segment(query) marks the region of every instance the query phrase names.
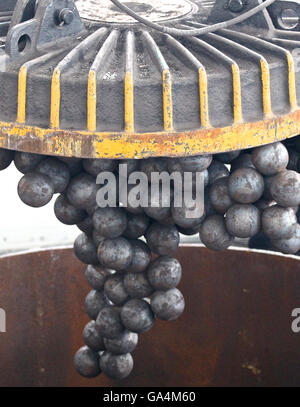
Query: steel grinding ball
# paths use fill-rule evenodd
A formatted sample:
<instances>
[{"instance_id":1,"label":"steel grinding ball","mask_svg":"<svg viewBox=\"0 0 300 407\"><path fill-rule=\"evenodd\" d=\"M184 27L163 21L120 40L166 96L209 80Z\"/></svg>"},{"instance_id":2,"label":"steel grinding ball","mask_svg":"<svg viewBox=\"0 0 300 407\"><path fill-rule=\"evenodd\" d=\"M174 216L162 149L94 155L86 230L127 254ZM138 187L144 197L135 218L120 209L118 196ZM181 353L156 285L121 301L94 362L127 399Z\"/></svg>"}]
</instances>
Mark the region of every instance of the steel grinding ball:
<instances>
[{"instance_id":1,"label":"steel grinding ball","mask_svg":"<svg viewBox=\"0 0 300 407\"><path fill-rule=\"evenodd\" d=\"M218 251L221 251L226 249L233 243L234 237L228 233L227 229L226 229L224 217L220 215L212 215L205 219L201 227L200 232L200 238L202 242L207 248Z\"/></svg>"},{"instance_id":2,"label":"steel grinding ball","mask_svg":"<svg viewBox=\"0 0 300 407\"><path fill-rule=\"evenodd\" d=\"M117 165L117 161L116 160L106 159L84 159L83 162L83 166L85 171L95 177L97 177L99 173L104 172L113 172L115 169Z\"/></svg>"},{"instance_id":3,"label":"steel grinding ball","mask_svg":"<svg viewBox=\"0 0 300 407\"><path fill-rule=\"evenodd\" d=\"M118 339L104 339L104 342L106 350L111 353L116 355L120 355L130 353L132 353L135 349L138 343L138 335L135 333L125 330Z\"/></svg>"},{"instance_id":4,"label":"steel grinding ball","mask_svg":"<svg viewBox=\"0 0 300 407\"><path fill-rule=\"evenodd\" d=\"M54 193L60 193L64 192L68 185L70 180L70 172L68 166L64 163L57 159L52 157L42 160L37 166L35 171L48 176L51 180L53 184L54 189Z\"/></svg>"},{"instance_id":5,"label":"steel grinding ball","mask_svg":"<svg viewBox=\"0 0 300 407\"><path fill-rule=\"evenodd\" d=\"M66 190L66 195L70 203L77 208L82 209L86 209L92 206L96 202L97 187L95 179L90 174L84 173L80 173L80 174L72 178Z\"/></svg>"},{"instance_id":6,"label":"steel grinding ball","mask_svg":"<svg viewBox=\"0 0 300 407\"><path fill-rule=\"evenodd\" d=\"M68 166L70 173L71 177L73 177L77 175L83 171L83 167L82 164L83 160L78 158L72 157L58 157L59 160L63 162Z\"/></svg>"},{"instance_id":7,"label":"steel grinding ball","mask_svg":"<svg viewBox=\"0 0 300 407\"><path fill-rule=\"evenodd\" d=\"M272 180L270 187L270 191L272 198L276 201L278 205L285 207L297 207L300 203L300 174L294 171L289 170L285 170L276 175Z\"/></svg>"},{"instance_id":8,"label":"steel grinding ball","mask_svg":"<svg viewBox=\"0 0 300 407\"><path fill-rule=\"evenodd\" d=\"M90 236L92 235L93 231L93 222L92 217L88 216L84 219L84 220L78 223L77 224L78 229Z\"/></svg>"},{"instance_id":9,"label":"steel grinding ball","mask_svg":"<svg viewBox=\"0 0 300 407\"><path fill-rule=\"evenodd\" d=\"M90 265L88 265L85 272L85 278L88 284L94 289L100 291L104 288L104 285L107 279L111 274L108 271L101 268Z\"/></svg>"},{"instance_id":10,"label":"steel grinding ball","mask_svg":"<svg viewBox=\"0 0 300 407\"><path fill-rule=\"evenodd\" d=\"M145 236L149 247L151 251L157 254L162 255L171 255L178 249L180 239L178 229L174 226L167 226L155 223L150 226Z\"/></svg>"},{"instance_id":11,"label":"steel grinding ball","mask_svg":"<svg viewBox=\"0 0 300 407\"><path fill-rule=\"evenodd\" d=\"M14 158L14 151L9 150L1 148L0 149L0 171L4 170L9 167Z\"/></svg>"},{"instance_id":12,"label":"steel grinding ball","mask_svg":"<svg viewBox=\"0 0 300 407\"><path fill-rule=\"evenodd\" d=\"M139 273L143 272L148 266L151 260L151 252L148 246L141 240L130 240L133 252L131 264L127 267L127 272Z\"/></svg>"},{"instance_id":13,"label":"steel grinding ball","mask_svg":"<svg viewBox=\"0 0 300 407\"><path fill-rule=\"evenodd\" d=\"M256 206L249 204L235 204L227 211L225 221L227 230L229 234L235 237L244 238L249 238L254 236L260 232L261 226L261 217L260 210Z\"/></svg>"},{"instance_id":14,"label":"steel grinding ball","mask_svg":"<svg viewBox=\"0 0 300 407\"><path fill-rule=\"evenodd\" d=\"M295 213L292 208L286 208L275 205L265 209L262 214L262 228L264 233L271 239L287 239L291 238L294 230L294 226L297 222L297 218Z\"/></svg>"},{"instance_id":15,"label":"steel grinding ball","mask_svg":"<svg viewBox=\"0 0 300 407\"><path fill-rule=\"evenodd\" d=\"M263 194L264 190L264 181L263 177L260 173L255 170L251 168L240 168L232 173L229 178L229 184L228 182L229 191L231 198L237 202L246 204L253 203L260 199Z\"/></svg>"},{"instance_id":16,"label":"steel grinding ball","mask_svg":"<svg viewBox=\"0 0 300 407\"><path fill-rule=\"evenodd\" d=\"M91 349L96 352L104 351L105 347L103 338L99 333L96 328L95 320L91 320L85 327L83 331L83 338L86 345Z\"/></svg>"},{"instance_id":17,"label":"steel grinding ball","mask_svg":"<svg viewBox=\"0 0 300 407\"><path fill-rule=\"evenodd\" d=\"M125 274L124 279L124 283L125 289L128 294L131 298L137 299L141 299L145 298L150 297L153 292L153 288L149 282L147 277L145 273L140 273L142 272L135 273L129 272Z\"/></svg>"},{"instance_id":18,"label":"steel grinding ball","mask_svg":"<svg viewBox=\"0 0 300 407\"><path fill-rule=\"evenodd\" d=\"M125 270L129 267L132 262L133 258L133 251L131 243L126 239L121 237L114 239L107 239L103 241L99 244L98 251L98 258L100 262L105 268L112 269L117 271L121 271Z\"/></svg>"},{"instance_id":19,"label":"steel grinding ball","mask_svg":"<svg viewBox=\"0 0 300 407\"><path fill-rule=\"evenodd\" d=\"M216 159L222 162L222 163L229 164L239 156L241 152L241 150L234 150L236 151L232 151L225 153L221 153L216 155Z\"/></svg>"},{"instance_id":20,"label":"steel grinding ball","mask_svg":"<svg viewBox=\"0 0 300 407\"><path fill-rule=\"evenodd\" d=\"M254 149L251 155L252 161L258 171L262 174L268 176L274 175L286 169L289 161L289 156L287 148L280 142L275 143L266 145Z\"/></svg>"},{"instance_id":21,"label":"steel grinding ball","mask_svg":"<svg viewBox=\"0 0 300 407\"><path fill-rule=\"evenodd\" d=\"M94 228L104 237L112 239L120 237L126 229L127 225L127 218L126 211L122 208L112 208L109 207L105 208L98 208L94 213L93 218Z\"/></svg>"},{"instance_id":22,"label":"steel grinding ball","mask_svg":"<svg viewBox=\"0 0 300 407\"><path fill-rule=\"evenodd\" d=\"M154 315L149 304L145 301L141 299L132 299L127 302L122 308L121 313L121 317L123 324L127 330L137 333L141 333L146 332L150 330L154 324L155 320L154 319Z\"/></svg>"},{"instance_id":23,"label":"steel grinding ball","mask_svg":"<svg viewBox=\"0 0 300 407\"><path fill-rule=\"evenodd\" d=\"M126 237L130 239L137 239L145 234L149 226L150 222L149 217L144 214L136 214L127 213L127 226L123 234Z\"/></svg>"},{"instance_id":24,"label":"steel grinding ball","mask_svg":"<svg viewBox=\"0 0 300 407\"><path fill-rule=\"evenodd\" d=\"M128 293L127 293L125 288L123 275L118 274L114 274L107 279L104 286L104 291L107 297L113 304L117 305L121 305L125 303L129 298Z\"/></svg>"},{"instance_id":25,"label":"steel grinding ball","mask_svg":"<svg viewBox=\"0 0 300 407\"><path fill-rule=\"evenodd\" d=\"M43 155L38 154L34 154L22 152L16 152L14 158L14 163L16 167L21 173L25 174L33 172L41 161L48 157Z\"/></svg>"},{"instance_id":26,"label":"steel grinding ball","mask_svg":"<svg viewBox=\"0 0 300 407\"><path fill-rule=\"evenodd\" d=\"M256 169L252 161L252 158L250 153L244 153L240 155L235 159L231 162L231 172L233 172L238 169L241 168L249 168Z\"/></svg>"},{"instance_id":27,"label":"steel grinding ball","mask_svg":"<svg viewBox=\"0 0 300 407\"><path fill-rule=\"evenodd\" d=\"M294 228L292 235L290 239L276 239L271 241L273 247L277 250L285 254L295 254L299 252L300 248L300 225L295 223Z\"/></svg>"},{"instance_id":28,"label":"steel grinding ball","mask_svg":"<svg viewBox=\"0 0 300 407\"><path fill-rule=\"evenodd\" d=\"M114 380L119 380L124 379L129 376L133 368L133 359L130 353L119 355L114 355L108 352L104 352L100 357L100 367L104 374L108 377Z\"/></svg>"},{"instance_id":29,"label":"steel grinding ball","mask_svg":"<svg viewBox=\"0 0 300 407\"><path fill-rule=\"evenodd\" d=\"M181 158L175 159L179 164L184 172L201 172L207 169L210 165L212 163L212 159L213 159L212 155L200 155L198 156L183 157Z\"/></svg>"},{"instance_id":30,"label":"steel grinding ball","mask_svg":"<svg viewBox=\"0 0 300 407\"><path fill-rule=\"evenodd\" d=\"M95 244L94 243L93 239L84 233L81 233L77 238L74 243L74 252L76 256L79 260L85 264L98 265L99 263L97 253L97 248Z\"/></svg>"},{"instance_id":31,"label":"steel grinding ball","mask_svg":"<svg viewBox=\"0 0 300 407\"><path fill-rule=\"evenodd\" d=\"M178 260L174 258L166 256L161 256L154 260L147 269L147 273L148 279L152 287L156 290L168 290L177 287L181 279L182 275L182 269L180 264Z\"/></svg>"},{"instance_id":32,"label":"steel grinding ball","mask_svg":"<svg viewBox=\"0 0 300 407\"><path fill-rule=\"evenodd\" d=\"M85 302L85 310L87 314L92 320L96 320L97 317L100 311L106 306L107 306L107 301L105 297L103 292L101 291L91 290L86 297Z\"/></svg>"},{"instance_id":33,"label":"steel grinding ball","mask_svg":"<svg viewBox=\"0 0 300 407\"><path fill-rule=\"evenodd\" d=\"M201 199L199 200L184 202L183 201L182 206L178 207L172 206L171 211L173 220L177 226L184 228L192 228L199 227L205 217L205 204L201 195Z\"/></svg>"},{"instance_id":34,"label":"steel grinding ball","mask_svg":"<svg viewBox=\"0 0 300 407\"><path fill-rule=\"evenodd\" d=\"M217 212L221 214L225 214L228 210L234 203L229 193L229 186L228 188L229 181L229 177L223 177L221 178L216 180L211 186L209 192L210 200L214 208Z\"/></svg>"},{"instance_id":35,"label":"steel grinding ball","mask_svg":"<svg viewBox=\"0 0 300 407\"><path fill-rule=\"evenodd\" d=\"M119 307L111 306L107 306L100 311L96 320L96 328L100 335L101 335L105 338L111 339L115 339L119 338L124 331L124 327L121 320Z\"/></svg>"},{"instance_id":36,"label":"steel grinding ball","mask_svg":"<svg viewBox=\"0 0 300 407\"><path fill-rule=\"evenodd\" d=\"M158 173L167 172L168 170L168 163L167 159L163 158L151 158L147 159L141 160L140 165L140 171L144 173L147 177L149 182L151 181L151 175L154 173Z\"/></svg>"},{"instance_id":37,"label":"steel grinding ball","mask_svg":"<svg viewBox=\"0 0 300 407\"><path fill-rule=\"evenodd\" d=\"M157 221L162 221L170 216L170 203L172 198L168 194L163 196L162 190L158 187L149 188L148 200L149 206L144 208L144 211L147 216ZM152 186L154 185L152 182Z\"/></svg>"},{"instance_id":38,"label":"steel grinding ball","mask_svg":"<svg viewBox=\"0 0 300 407\"><path fill-rule=\"evenodd\" d=\"M55 215L60 222L67 225L75 225L82 222L87 217L87 213L84 210L76 208L72 205L70 203L66 197L65 195L59 195L56 200L54 206L54 211Z\"/></svg>"},{"instance_id":39,"label":"steel grinding ball","mask_svg":"<svg viewBox=\"0 0 300 407\"><path fill-rule=\"evenodd\" d=\"M54 191L52 182L48 176L38 173L28 173L21 178L18 185L18 194L20 198L26 205L37 208L42 207L49 203L53 197Z\"/></svg>"},{"instance_id":40,"label":"steel grinding ball","mask_svg":"<svg viewBox=\"0 0 300 407\"><path fill-rule=\"evenodd\" d=\"M162 320L171 321L178 319L182 314L185 307L185 303L184 298L181 292L176 288L174 288L167 291L159 291L155 292L151 299L151 307L154 313L157 318Z\"/></svg>"},{"instance_id":41,"label":"steel grinding ball","mask_svg":"<svg viewBox=\"0 0 300 407\"><path fill-rule=\"evenodd\" d=\"M80 348L75 355L74 360L74 364L75 368L80 375L84 377L91 378L97 377L101 372L99 362L100 356L99 358L99 353L94 351L86 346Z\"/></svg>"},{"instance_id":42,"label":"steel grinding ball","mask_svg":"<svg viewBox=\"0 0 300 407\"><path fill-rule=\"evenodd\" d=\"M224 177L228 177L230 173L226 166L222 163L219 161L214 159L208 169L209 181L209 185L212 185L216 180L221 178Z\"/></svg>"}]
</instances>

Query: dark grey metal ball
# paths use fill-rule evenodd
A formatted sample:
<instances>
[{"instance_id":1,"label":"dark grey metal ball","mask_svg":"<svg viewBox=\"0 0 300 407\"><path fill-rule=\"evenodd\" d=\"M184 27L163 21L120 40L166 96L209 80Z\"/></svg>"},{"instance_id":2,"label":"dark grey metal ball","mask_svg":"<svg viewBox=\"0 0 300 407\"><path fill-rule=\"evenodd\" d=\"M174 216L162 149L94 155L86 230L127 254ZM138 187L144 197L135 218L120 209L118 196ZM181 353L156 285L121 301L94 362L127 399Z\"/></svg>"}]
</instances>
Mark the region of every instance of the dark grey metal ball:
<instances>
[{"instance_id":1,"label":"dark grey metal ball","mask_svg":"<svg viewBox=\"0 0 300 407\"><path fill-rule=\"evenodd\" d=\"M38 165L35 171L48 176L51 180L53 184L54 189L54 193L60 193L64 192L68 185L70 180L70 172L68 166L64 163L57 159L53 157L49 157L41 161Z\"/></svg>"},{"instance_id":2,"label":"dark grey metal ball","mask_svg":"<svg viewBox=\"0 0 300 407\"><path fill-rule=\"evenodd\" d=\"M100 367L104 374L108 377L114 380L120 380L124 379L129 376L132 371L133 367L133 360L131 354L129 353L121 355L115 355L108 352L104 352L100 357Z\"/></svg>"},{"instance_id":3,"label":"dark grey metal ball","mask_svg":"<svg viewBox=\"0 0 300 407\"><path fill-rule=\"evenodd\" d=\"M209 167L212 162L213 157L211 156L213 155L198 155L200 156L196 156L184 157L176 159L184 172L201 172L205 170Z\"/></svg>"},{"instance_id":4,"label":"dark grey metal ball","mask_svg":"<svg viewBox=\"0 0 300 407\"><path fill-rule=\"evenodd\" d=\"M290 239L280 239L272 240L271 242L273 247L277 250L285 254L295 254L299 252L300 248L300 225L295 223L294 228L292 235Z\"/></svg>"},{"instance_id":5,"label":"dark grey metal ball","mask_svg":"<svg viewBox=\"0 0 300 407\"><path fill-rule=\"evenodd\" d=\"M133 252L132 261L130 265L128 266L127 271L129 272L140 273L144 271L148 266L151 260L151 252L148 246L141 240L132 240L130 241L132 248Z\"/></svg>"},{"instance_id":6,"label":"dark grey metal ball","mask_svg":"<svg viewBox=\"0 0 300 407\"><path fill-rule=\"evenodd\" d=\"M125 303L129 298L128 293L127 293L125 288L123 275L118 274L114 274L107 279L104 285L104 291L107 297L110 301L116 305L121 305Z\"/></svg>"},{"instance_id":7,"label":"dark grey metal ball","mask_svg":"<svg viewBox=\"0 0 300 407\"><path fill-rule=\"evenodd\" d=\"M59 160L63 162L68 166L70 173L71 177L73 177L77 175L83 171L83 167L82 164L83 160L78 158L72 157L58 157Z\"/></svg>"},{"instance_id":8,"label":"dark grey metal ball","mask_svg":"<svg viewBox=\"0 0 300 407\"><path fill-rule=\"evenodd\" d=\"M99 263L97 253L97 248L95 244L94 243L93 239L84 233L81 233L77 238L74 243L74 252L78 259L85 264L98 265Z\"/></svg>"},{"instance_id":9,"label":"dark grey metal ball","mask_svg":"<svg viewBox=\"0 0 300 407\"><path fill-rule=\"evenodd\" d=\"M14 162L16 167L21 173L25 174L33 172L41 161L47 157L47 156L42 155L38 154L34 154L22 152L16 152L14 158Z\"/></svg>"},{"instance_id":10,"label":"dark grey metal ball","mask_svg":"<svg viewBox=\"0 0 300 407\"><path fill-rule=\"evenodd\" d=\"M97 177L100 172L112 172L116 169L117 162L116 160L104 159L84 159L83 162L83 166L85 171L95 177Z\"/></svg>"},{"instance_id":11,"label":"dark grey metal ball","mask_svg":"<svg viewBox=\"0 0 300 407\"><path fill-rule=\"evenodd\" d=\"M261 174L269 176L274 175L282 171L287 167L289 160L289 155L287 150L285 146L280 142L275 143L266 145L254 149L251 156L252 161L256 168Z\"/></svg>"},{"instance_id":12,"label":"dark grey metal ball","mask_svg":"<svg viewBox=\"0 0 300 407\"><path fill-rule=\"evenodd\" d=\"M244 238L249 238L254 236L260 232L261 226L261 217L260 210L256 206L249 204L235 204L227 211L225 221L227 230L229 234L235 237Z\"/></svg>"},{"instance_id":13,"label":"dark grey metal ball","mask_svg":"<svg viewBox=\"0 0 300 407\"><path fill-rule=\"evenodd\" d=\"M93 222L92 217L88 216L84 219L84 220L78 223L77 224L78 229L90 236L93 232Z\"/></svg>"},{"instance_id":14,"label":"dark grey metal ball","mask_svg":"<svg viewBox=\"0 0 300 407\"><path fill-rule=\"evenodd\" d=\"M148 207L144 207L144 211L147 216L159 222L169 217L171 213L171 208L170 210L172 200L171 191L169 196L163 195L161 188L153 186L154 185L152 182L152 189L149 189L148 198Z\"/></svg>"},{"instance_id":15,"label":"dark grey metal ball","mask_svg":"<svg viewBox=\"0 0 300 407\"><path fill-rule=\"evenodd\" d=\"M100 243L106 239L105 237L101 235L98 231L94 229L92 233L92 237L94 242L96 246L97 247L98 247Z\"/></svg>"},{"instance_id":16,"label":"dark grey metal ball","mask_svg":"<svg viewBox=\"0 0 300 407\"><path fill-rule=\"evenodd\" d=\"M210 200L214 208L217 212L221 214L225 214L228 210L234 203L229 193L229 186L228 188L229 181L229 177L223 177L219 179L218 179L212 184L210 188L209 193Z\"/></svg>"},{"instance_id":17,"label":"dark grey metal ball","mask_svg":"<svg viewBox=\"0 0 300 407\"><path fill-rule=\"evenodd\" d=\"M38 208L44 206L50 202L54 194L54 190L52 182L48 176L38 173L28 173L23 176L19 182L18 187L18 194L20 198L25 204L29 206Z\"/></svg>"},{"instance_id":18,"label":"dark grey metal ball","mask_svg":"<svg viewBox=\"0 0 300 407\"><path fill-rule=\"evenodd\" d=\"M127 225L126 229L123 234L126 237L130 239L137 239L145 234L149 226L150 222L149 217L144 214L136 214L127 213Z\"/></svg>"},{"instance_id":19,"label":"dark grey metal ball","mask_svg":"<svg viewBox=\"0 0 300 407\"><path fill-rule=\"evenodd\" d=\"M280 206L287 207L297 207L300 203L300 174L294 171L288 170L284 170L286 171L281 172L274 177L271 183L270 188L270 192L273 198Z\"/></svg>"},{"instance_id":20,"label":"dark grey metal ball","mask_svg":"<svg viewBox=\"0 0 300 407\"><path fill-rule=\"evenodd\" d=\"M159 319L169 321L175 320L179 318L182 314L184 310L185 306L185 301L183 296L181 292L176 288L174 288L167 291L159 291L155 292L151 299L151 307L155 315Z\"/></svg>"},{"instance_id":21,"label":"dark grey metal ball","mask_svg":"<svg viewBox=\"0 0 300 407\"><path fill-rule=\"evenodd\" d=\"M93 220L95 229L103 236L107 238L113 239L121 236L126 229L127 225L127 218L126 211L122 208L112 208L106 207L108 208L98 208L95 212L93 216Z\"/></svg>"},{"instance_id":22,"label":"dark grey metal ball","mask_svg":"<svg viewBox=\"0 0 300 407\"><path fill-rule=\"evenodd\" d=\"M251 168L240 168L232 173L229 178L229 182L228 185L230 194L233 200L237 202L246 204L253 203L260 199L263 194L264 190L264 180L261 174L255 170Z\"/></svg>"},{"instance_id":23,"label":"dark grey metal ball","mask_svg":"<svg viewBox=\"0 0 300 407\"><path fill-rule=\"evenodd\" d=\"M231 172L233 172L238 169L241 168L249 168L256 169L252 161L252 158L250 153L244 153L242 154L241 154L235 159L231 162Z\"/></svg>"},{"instance_id":24,"label":"dark grey metal ball","mask_svg":"<svg viewBox=\"0 0 300 407\"><path fill-rule=\"evenodd\" d=\"M227 229L226 229L224 217L220 215L212 215L205 219L201 227L200 232L200 238L202 242L207 248L218 251L221 251L226 249L233 243L234 237L228 233Z\"/></svg>"},{"instance_id":25,"label":"dark grey metal ball","mask_svg":"<svg viewBox=\"0 0 300 407\"><path fill-rule=\"evenodd\" d=\"M96 290L101 291L104 287L105 282L107 279L111 274L106 270L90 265L87 266L85 273L85 278L88 283L92 288Z\"/></svg>"},{"instance_id":26,"label":"dark grey metal ball","mask_svg":"<svg viewBox=\"0 0 300 407\"><path fill-rule=\"evenodd\" d=\"M85 310L87 314L92 320L96 320L97 317L99 313L104 307L108 305L104 293L99 291L93 290L91 291L90 291L86 297L85 302Z\"/></svg>"},{"instance_id":27,"label":"dark grey metal ball","mask_svg":"<svg viewBox=\"0 0 300 407\"><path fill-rule=\"evenodd\" d=\"M181 279L182 275L182 269L180 264L178 260L174 258L166 256L161 256L154 260L147 269L147 273L148 279L152 287L157 290L168 290L177 287Z\"/></svg>"},{"instance_id":28,"label":"dark grey metal ball","mask_svg":"<svg viewBox=\"0 0 300 407\"><path fill-rule=\"evenodd\" d=\"M192 236L197 234L198 233L199 233L201 226L201 224L193 228L182 228L178 226L177 228L180 234L182 234L186 236Z\"/></svg>"},{"instance_id":29,"label":"dark grey metal ball","mask_svg":"<svg viewBox=\"0 0 300 407\"><path fill-rule=\"evenodd\" d=\"M4 170L9 167L14 158L14 151L9 150L1 148L0 149L0 171Z\"/></svg>"},{"instance_id":30,"label":"dark grey metal ball","mask_svg":"<svg viewBox=\"0 0 300 407\"><path fill-rule=\"evenodd\" d=\"M140 273L142 272L135 273L129 272L125 274L124 279L124 283L125 289L128 294L131 298L137 299L141 299L149 297L153 292L153 288L149 282L146 273Z\"/></svg>"},{"instance_id":31,"label":"dark grey metal ball","mask_svg":"<svg viewBox=\"0 0 300 407\"><path fill-rule=\"evenodd\" d=\"M133 258L133 251L131 243L126 239L121 237L114 239L107 239L101 242L98 247L98 258L101 264L106 268L112 269L117 271L121 271L125 270L129 267L132 262Z\"/></svg>"},{"instance_id":32,"label":"dark grey metal ball","mask_svg":"<svg viewBox=\"0 0 300 407\"><path fill-rule=\"evenodd\" d=\"M121 313L121 317L123 324L127 330L137 333L141 333L146 332L150 330L154 324L154 315L149 304L145 301L141 299L132 299L127 302L122 308Z\"/></svg>"},{"instance_id":33,"label":"dark grey metal ball","mask_svg":"<svg viewBox=\"0 0 300 407\"><path fill-rule=\"evenodd\" d=\"M54 206L54 211L55 215L60 222L67 225L75 225L82 222L87 217L87 213L84 210L76 208L72 205L70 203L66 197L65 195L59 195L56 200Z\"/></svg>"},{"instance_id":34,"label":"dark grey metal ball","mask_svg":"<svg viewBox=\"0 0 300 407\"><path fill-rule=\"evenodd\" d=\"M297 222L297 218L295 213L292 208L286 208L275 205L265 209L262 214L262 227L265 234L271 239L287 239L291 238L294 228L294 226Z\"/></svg>"},{"instance_id":35,"label":"dark grey metal ball","mask_svg":"<svg viewBox=\"0 0 300 407\"><path fill-rule=\"evenodd\" d=\"M105 338L111 339L115 339L119 338L124 331L124 327L121 320L119 307L111 306L107 306L100 311L96 320L96 328L100 335L101 335Z\"/></svg>"},{"instance_id":36,"label":"dark grey metal ball","mask_svg":"<svg viewBox=\"0 0 300 407\"><path fill-rule=\"evenodd\" d=\"M125 330L118 339L104 339L104 343L107 351L113 354L118 355L130 353L132 353L135 349L138 343L138 335L135 333Z\"/></svg>"},{"instance_id":37,"label":"dark grey metal ball","mask_svg":"<svg viewBox=\"0 0 300 407\"><path fill-rule=\"evenodd\" d=\"M91 207L95 203L97 191L97 187L95 179L90 175L86 173L81 173L73 178L72 178L67 188L66 193L68 199L72 205L80 209L85 209Z\"/></svg>"},{"instance_id":38,"label":"dark grey metal ball","mask_svg":"<svg viewBox=\"0 0 300 407\"><path fill-rule=\"evenodd\" d=\"M99 361L99 354L88 347L84 346L77 351L74 358L74 366L76 370L81 376L89 378L93 378L98 376L101 372Z\"/></svg>"},{"instance_id":39,"label":"dark grey metal ball","mask_svg":"<svg viewBox=\"0 0 300 407\"><path fill-rule=\"evenodd\" d=\"M199 200L187 202L183 202L181 207L172 206L171 211L173 220L179 227L186 228L195 228L200 226L205 217L205 209L204 194Z\"/></svg>"},{"instance_id":40,"label":"dark grey metal ball","mask_svg":"<svg viewBox=\"0 0 300 407\"><path fill-rule=\"evenodd\" d=\"M216 155L215 158L223 163L228 164L229 164L239 156L241 152L241 150L237 150L233 151L230 151L226 153L221 153Z\"/></svg>"},{"instance_id":41,"label":"dark grey metal ball","mask_svg":"<svg viewBox=\"0 0 300 407\"><path fill-rule=\"evenodd\" d=\"M214 159L208 169L209 181L209 185L211 185L218 179L229 176L230 172L229 171L225 165L219 161Z\"/></svg>"},{"instance_id":42,"label":"dark grey metal ball","mask_svg":"<svg viewBox=\"0 0 300 407\"><path fill-rule=\"evenodd\" d=\"M104 351L105 349L103 338L99 333L96 328L95 320L91 320L85 327L83 331L83 338L86 345L91 349L96 352Z\"/></svg>"},{"instance_id":43,"label":"dark grey metal ball","mask_svg":"<svg viewBox=\"0 0 300 407\"><path fill-rule=\"evenodd\" d=\"M151 174L154 173L160 173L166 171L168 171L168 163L167 159L163 158L148 158L150 159L145 159L140 161L140 171L144 173L147 177L149 182L151 181Z\"/></svg>"},{"instance_id":44,"label":"dark grey metal ball","mask_svg":"<svg viewBox=\"0 0 300 407\"><path fill-rule=\"evenodd\" d=\"M160 255L172 255L177 249L179 245L180 240L178 231L175 226L167 226L155 223L150 226L145 236L150 249L153 252Z\"/></svg>"}]
</instances>

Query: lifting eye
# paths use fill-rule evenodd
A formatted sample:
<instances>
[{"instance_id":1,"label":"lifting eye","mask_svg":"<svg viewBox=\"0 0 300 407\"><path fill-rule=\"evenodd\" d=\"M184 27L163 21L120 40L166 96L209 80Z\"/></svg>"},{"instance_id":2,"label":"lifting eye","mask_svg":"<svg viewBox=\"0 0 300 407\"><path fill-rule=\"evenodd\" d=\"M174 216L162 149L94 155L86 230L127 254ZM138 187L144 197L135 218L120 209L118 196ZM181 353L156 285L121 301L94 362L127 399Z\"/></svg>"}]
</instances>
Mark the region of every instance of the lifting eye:
<instances>
[{"instance_id":1,"label":"lifting eye","mask_svg":"<svg viewBox=\"0 0 300 407\"><path fill-rule=\"evenodd\" d=\"M26 34L24 34L19 38L18 45L18 49L20 53L24 52L27 49L31 47L31 41L30 37Z\"/></svg>"}]
</instances>

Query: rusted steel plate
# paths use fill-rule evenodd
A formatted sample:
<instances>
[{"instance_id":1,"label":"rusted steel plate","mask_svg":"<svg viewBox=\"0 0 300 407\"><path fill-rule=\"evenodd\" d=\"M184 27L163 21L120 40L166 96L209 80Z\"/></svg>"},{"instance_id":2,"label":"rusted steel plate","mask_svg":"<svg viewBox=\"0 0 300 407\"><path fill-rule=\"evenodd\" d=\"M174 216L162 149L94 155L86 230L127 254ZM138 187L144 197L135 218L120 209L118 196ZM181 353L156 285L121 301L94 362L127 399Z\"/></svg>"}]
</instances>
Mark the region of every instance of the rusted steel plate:
<instances>
[{"instance_id":1,"label":"rusted steel plate","mask_svg":"<svg viewBox=\"0 0 300 407\"><path fill-rule=\"evenodd\" d=\"M0 147L19 151L64 156L123 159L121 158L145 158L153 156L182 156L209 153L216 153L240 149L245 149L278 141L298 135L300 131L300 109L287 115L258 122L238 124L229 127L214 129L203 129L199 131L190 131L179 133L160 133L138 134L112 133L96 133L47 129L29 126L23 126L12 123L0 122Z\"/></svg>"},{"instance_id":2,"label":"rusted steel plate","mask_svg":"<svg viewBox=\"0 0 300 407\"><path fill-rule=\"evenodd\" d=\"M134 354L135 368L131 377L122 382L114 382L102 377L90 381L82 378L74 371L72 362L73 354L82 344L81 332L88 318L84 315L83 301L89 289L83 278L84 267L75 258L70 250L53 250L0 258L0 307L7 311L7 333L0 333L0 386L300 386L300 358L299 335L291 331L291 311L300 306L300 262L295 258L246 251L232 250L217 254L201 247L184 247L179 250L178 257L183 265L184 272L181 287L187 302L186 311L179 321L170 324L158 322L152 331L141 338L138 348Z\"/></svg>"}]
</instances>

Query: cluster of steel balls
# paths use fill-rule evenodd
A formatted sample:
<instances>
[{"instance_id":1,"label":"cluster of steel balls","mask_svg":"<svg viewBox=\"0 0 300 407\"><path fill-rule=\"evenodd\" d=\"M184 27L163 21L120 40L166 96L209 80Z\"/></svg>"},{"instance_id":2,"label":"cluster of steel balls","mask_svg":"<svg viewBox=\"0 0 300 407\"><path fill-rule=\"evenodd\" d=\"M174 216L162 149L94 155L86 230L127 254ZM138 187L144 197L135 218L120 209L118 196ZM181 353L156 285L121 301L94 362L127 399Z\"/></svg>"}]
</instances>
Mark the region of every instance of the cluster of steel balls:
<instances>
[{"instance_id":1,"label":"cluster of steel balls","mask_svg":"<svg viewBox=\"0 0 300 407\"><path fill-rule=\"evenodd\" d=\"M295 254L300 251L300 231L298 207L300 203L300 137L283 142L279 142L250 150L238 151L222 154L180 158L163 158L139 160L124 160L59 158L5 150L0 150L0 170L7 168L13 160L17 169L24 174L18 185L18 194L24 203L33 207L41 207L50 202L54 194L59 194L54 205L55 214L59 221L67 225L77 225L82 232L74 242L74 251L79 260L88 265L85 273L86 279L92 289L85 301L86 311L91 320L83 330L84 346L76 353L74 361L77 372L86 377L96 377L102 372L110 378L121 379L129 375L133 367L133 360L131 355L138 343L138 335L152 329L156 318L163 320L175 320L183 313L185 304L181 292L177 289L182 273L180 263L173 257L179 245L180 234L189 235L199 234L204 245L213 250L224 250L232 244L235 238L250 238L250 247L273 248L284 253ZM99 208L95 199L100 186L96 184L96 176L103 171L115 172L118 177L118 167L120 163L128 165L128 173L140 171L147 175L150 190L152 172L202 172L205 185L205 214L198 218L187 217L188 207L163 207L161 192L153 199L160 204L147 208L123 207L121 202L116 208Z\"/></svg>"}]
</instances>

